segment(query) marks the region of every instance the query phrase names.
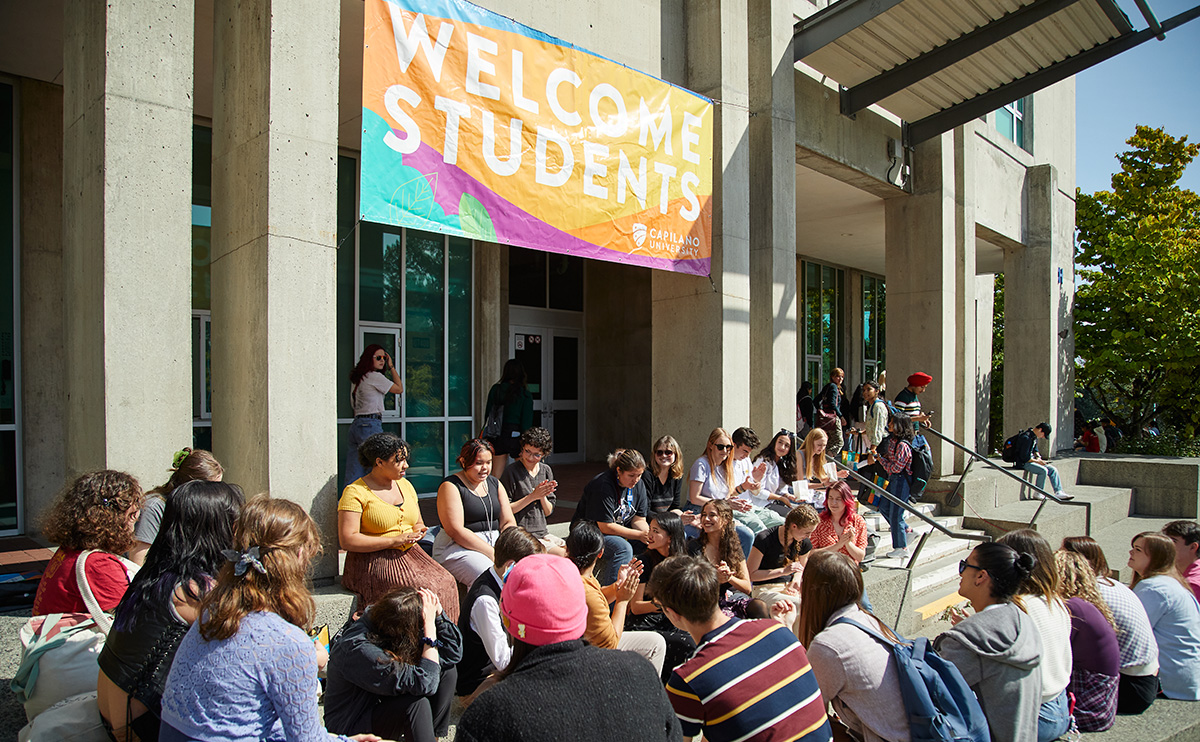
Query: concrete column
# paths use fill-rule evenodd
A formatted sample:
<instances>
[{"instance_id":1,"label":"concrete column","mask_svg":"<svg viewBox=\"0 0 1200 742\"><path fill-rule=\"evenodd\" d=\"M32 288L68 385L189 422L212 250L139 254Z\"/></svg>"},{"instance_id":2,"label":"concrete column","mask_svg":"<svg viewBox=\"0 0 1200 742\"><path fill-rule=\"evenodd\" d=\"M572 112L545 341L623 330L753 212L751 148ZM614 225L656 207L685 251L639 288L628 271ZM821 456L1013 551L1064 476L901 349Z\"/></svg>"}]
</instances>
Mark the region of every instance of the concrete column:
<instances>
[{"instance_id":1,"label":"concrete column","mask_svg":"<svg viewBox=\"0 0 1200 742\"><path fill-rule=\"evenodd\" d=\"M937 412L931 424L942 433L957 439L955 406L957 394L956 328L957 275L956 226L955 163L953 134L946 134L916 146L913 159L913 193L909 196L885 201L885 248L887 304L887 361L889 398L893 398L904 389L908 375L923 370L935 379L920 397L923 410ZM949 474L953 467L953 449L929 435L937 475Z\"/></svg>"},{"instance_id":2,"label":"concrete column","mask_svg":"<svg viewBox=\"0 0 1200 742\"><path fill-rule=\"evenodd\" d=\"M654 385L651 420L653 436L669 432L678 439L689 461L702 452L708 432L717 425L734 428L750 422L750 365L749 150L747 74L747 12L745 3L731 0L685 0L688 88L722 102L715 109L712 279L653 270L652 364Z\"/></svg>"},{"instance_id":3,"label":"concrete column","mask_svg":"<svg viewBox=\"0 0 1200 742\"><path fill-rule=\"evenodd\" d=\"M476 242L474 256L475 280L474 284L475 306L475 356L476 360L475 397L476 433L486 417L487 396L491 387L501 376L504 364L509 357L508 320L508 248L495 243Z\"/></svg>"},{"instance_id":4,"label":"concrete column","mask_svg":"<svg viewBox=\"0 0 1200 742\"><path fill-rule=\"evenodd\" d=\"M335 513L337 460L336 385L336 189L339 5L322 0L217 0L214 9L214 81L212 283L213 445L230 478L251 493L266 491L308 507L321 528L326 550L315 576L331 578L337 570Z\"/></svg>"},{"instance_id":5,"label":"concrete column","mask_svg":"<svg viewBox=\"0 0 1200 742\"><path fill-rule=\"evenodd\" d=\"M1004 423L1006 431L1030 427L1040 422L1050 422L1053 428L1049 450L1069 446L1072 430L1074 336L1070 331L1073 297L1072 239L1074 219L1074 202L1059 190L1057 170L1050 164L1029 167L1026 178L1027 216L1025 248L1005 252L1005 366Z\"/></svg>"},{"instance_id":6,"label":"concrete column","mask_svg":"<svg viewBox=\"0 0 1200 742\"><path fill-rule=\"evenodd\" d=\"M20 82L20 253L21 389L24 520L26 533L37 533L42 516L63 484L64 443L66 404L61 375L44 373L47 368L65 369L63 263L63 87L26 78Z\"/></svg>"},{"instance_id":7,"label":"concrete column","mask_svg":"<svg viewBox=\"0 0 1200 742\"><path fill-rule=\"evenodd\" d=\"M994 294L995 274L985 274L976 277L975 302L976 330L976 374L975 378L976 398L976 450L985 454L989 454L989 437L994 327L993 319L994 309Z\"/></svg>"},{"instance_id":8,"label":"concrete column","mask_svg":"<svg viewBox=\"0 0 1200 742\"><path fill-rule=\"evenodd\" d=\"M66 405L64 424L66 476L101 467L129 470L149 486L160 484L174 451L191 443L190 226L194 2L161 3L154 0L112 0L107 3L67 3L64 11L63 188L63 292ZM38 368L54 368L41 357Z\"/></svg>"},{"instance_id":9,"label":"concrete column","mask_svg":"<svg viewBox=\"0 0 1200 742\"><path fill-rule=\"evenodd\" d=\"M795 417L797 330L795 151L795 77L792 42L794 17L788 4L762 0L749 0L749 104L755 115L750 120L750 171L756 175L750 182L750 305L751 333L750 380L751 397L750 424L763 438L781 427L792 428Z\"/></svg>"},{"instance_id":10,"label":"concrete column","mask_svg":"<svg viewBox=\"0 0 1200 742\"><path fill-rule=\"evenodd\" d=\"M953 336L955 365L955 392L952 398L954 415L953 425L954 439L966 446L972 446L976 441L977 371L976 332L976 222L974 205L975 171L971 148L978 140L974 132L975 121L953 129L954 169L954 239L953 244L955 259L955 319ZM967 456L961 450L953 449L955 471L961 472L966 464Z\"/></svg>"}]
</instances>

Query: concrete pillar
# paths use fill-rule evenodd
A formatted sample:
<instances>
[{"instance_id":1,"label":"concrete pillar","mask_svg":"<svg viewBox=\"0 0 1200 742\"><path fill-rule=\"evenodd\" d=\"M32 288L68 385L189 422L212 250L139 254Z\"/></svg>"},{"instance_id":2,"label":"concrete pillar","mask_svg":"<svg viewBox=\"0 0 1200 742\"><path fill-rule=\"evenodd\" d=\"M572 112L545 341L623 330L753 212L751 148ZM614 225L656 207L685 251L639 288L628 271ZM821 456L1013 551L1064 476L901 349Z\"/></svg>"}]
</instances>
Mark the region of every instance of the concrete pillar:
<instances>
[{"instance_id":1,"label":"concrete pillar","mask_svg":"<svg viewBox=\"0 0 1200 742\"><path fill-rule=\"evenodd\" d=\"M1051 451L1070 445L1072 428L1074 336L1071 332L1071 310L1073 302L1072 232L1074 221L1074 202L1059 190L1057 170L1052 165L1044 164L1029 168L1026 175L1027 213L1025 248L1005 252L1005 369L1004 420L1005 432L1023 429L1044 421L1054 428L1049 445Z\"/></svg>"},{"instance_id":2,"label":"concrete pillar","mask_svg":"<svg viewBox=\"0 0 1200 742\"><path fill-rule=\"evenodd\" d=\"M63 482L64 443L66 404L61 375L44 373L47 368L66 369L64 341L63 238L63 87L26 78L20 82L20 234L21 412L24 520L26 534L38 532L42 515L52 503Z\"/></svg>"},{"instance_id":3,"label":"concrete pillar","mask_svg":"<svg viewBox=\"0 0 1200 742\"><path fill-rule=\"evenodd\" d=\"M337 459L336 394L346 390L336 379L336 190L339 4L321 0L219 0L215 3L212 255L213 385L213 432L215 453L225 466L228 479L242 485L248 493L266 491L308 507L321 528L326 550L315 577L332 578L337 568L335 513Z\"/></svg>"},{"instance_id":4,"label":"concrete pillar","mask_svg":"<svg viewBox=\"0 0 1200 742\"><path fill-rule=\"evenodd\" d=\"M194 5L191 1L113 0L107 3L67 3L64 12L63 184L63 307L65 322L65 476L103 467L128 470L149 486L162 483L173 451L191 443L190 226ZM38 358L39 369L55 368L51 360Z\"/></svg>"},{"instance_id":5,"label":"concrete pillar","mask_svg":"<svg viewBox=\"0 0 1200 742\"><path fill-rule=\"evenodd\" d=\"M653 393L651 428L656 436L669 432L678 439L689 461L702 452L708 432L717 425L735 428L750 422L750 364L749 151L747 73L747 13L745 3L728 0L685 0L687 59L686 87L723 103L715 108L712 279L654 270L652 279Z\"/></svg>"},{"instance_id":6,"label":"concrete pillar","mask_svg":"<svg viewBox=\"0 0 1200 742\"><path fill-rule=\"evenodd\" d=\"M956 382L957 288L956 214L959 208L955 192L954 134L946 134L916 146L913 158L913 194L885 201L885 249L887 304L887 349L888 397L893 399L905 388L907 376L919 370L932 375L934 380L920 397L923 410L936 412L931 425L946 435L957 439L955 406L958 386ZM953 449L929 435L936 473L943 476L953 470Z\"/></svg>"},{"instance_id":7,"label":"concrete pillar","mask_svg":"<svg viewBox=\"0 0 1200 742\"><path fill-rule=\"evenodd\" d=\"M954 212L953 216L955 268L954 283L955 288L954 357L954 396L946 398L953 400L953 438L969 448L976 443L977 369L976 334L976 222L974 205L975 171L972 154L974 144L979 141L974 131L975 121L953 129L954 173ZM954 471L963 471L968 455L954 448Z\"/></svg>"},{"instance_id":8,"label":"concrete pillar","mask_svg":"<svg viewBox=\"0 0 1200 742\"><path fill-rule=\"evenodd\" d=\"M795 76L792 38L794 18L790 6L770 0L749 0L749 106L755 115L750 119L750 171L756 175L750 182L750 323L751 333L750 378L750 423L763 439L781 427L793 428L795 415L797 337L797 314L795 190Z\"/></svg>"},{"instance_id":9,"label":"concrete pillar","mask_svg":"<svg viewBox=\"0 0 1200 742\"><path fill-rule=\"evenodd\" d=\"M501 376L504 364L509 357L508 318L508 248L495 243L476 242L474 255L475 335L475 354L477 371L475 377L475 397L476 433L486 417L486 405L488 392Z\"/></svg>"},{"instance_id":10,"label":"concrete pillar","mask_svg":"<svg viewBox=\"0 0 1200 742\"><path fill-rule=\"evenodd\" d=\"M992 365L994 326L993 319L995 274L984 274L976 277L975 302L976 330L976 374L975 378L976 398L976 438L975 449L985 455L990 453L989 428L990 422L991 389L993 369Z\"/></svg>"}]
</instances>

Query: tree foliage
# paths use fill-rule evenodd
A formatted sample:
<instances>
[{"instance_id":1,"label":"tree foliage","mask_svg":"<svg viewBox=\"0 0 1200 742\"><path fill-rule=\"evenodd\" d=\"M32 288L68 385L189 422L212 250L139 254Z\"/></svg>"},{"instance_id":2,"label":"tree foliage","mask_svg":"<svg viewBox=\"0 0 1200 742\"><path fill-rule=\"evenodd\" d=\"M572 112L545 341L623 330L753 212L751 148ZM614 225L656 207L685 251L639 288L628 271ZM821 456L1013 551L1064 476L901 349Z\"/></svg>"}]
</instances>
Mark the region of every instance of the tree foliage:
<instances>
[{"instance_id":1,"label":"tree foliage","mask_svg":"<svg viewBox=\"0 0 1200 742\"><path fill-rule=\"evenodd\" d=\"M1194 390L1200 380L1200 196L1176 185L1188 164L1200 153L1200 145L1187 143L1187 136L1175 138L1160 129L1138 126L1127 151L1117 156L1122 170L1112 176L1112 190L1078 195L1076 209L1076 267L1081 283L1076 293L1075 318L1078 384L1090 391L1099 406L1128 433L1137 437L1144 424L1155 416L1192 434L1200 427L1200 405L1194 404Z\"/></svg>"}]
</instances>

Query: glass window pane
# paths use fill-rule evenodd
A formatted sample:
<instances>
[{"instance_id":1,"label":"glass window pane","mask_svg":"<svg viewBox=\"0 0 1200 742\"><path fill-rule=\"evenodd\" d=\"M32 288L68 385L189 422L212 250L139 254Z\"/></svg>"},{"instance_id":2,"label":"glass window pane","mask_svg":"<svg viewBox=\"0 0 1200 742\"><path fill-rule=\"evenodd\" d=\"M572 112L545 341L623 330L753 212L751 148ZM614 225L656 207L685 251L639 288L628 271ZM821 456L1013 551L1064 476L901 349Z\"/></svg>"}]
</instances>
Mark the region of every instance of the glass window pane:
<instances>
[{"instance_id":1,"label":"glass window pane","mask_svg":"<svg viewBox=\"0 0 1200 742\"><path fill-rule=\"evenodd\" d=\"M583 311L583 259L572 256L549 253L545 255L548 262L549 280L549 307L554 309Z\"/></svg>"},{"instance_id":2,"label":"glass window pane","mask_svg":"<svg viewBox=\"0 0 1200 742\"><path fill-rule=\"evenodd\" d=\"M820 278L819 270L813 263L804 263L805 283L805 299L806 303L805 312L806 340L804 351L806 355L815 355L820 353L821 345L821 311Z\"/></svg>"},{"instance_id":3,"label":"glass window pane","mask_svg":"<svg viewBox=\"0 0 1200 742\"><path fill-rule=\"evenodd\" d=\"M460 421L448 423L447 457L446 472L448 473L459 469L455 460L464 444L475 436L477 432L473 422L467 421Z\"/></svg>"},{"instance_id":4,"label":"glass window pane","mask_svg":"<svg viewBox=\"0 0 1200 742\"><path fill-rule=\"evenodd\" d=\"M212 130L209 126L193 126L192 200L193 204L210 207L212 203L211 186Z\"/></svg>"},{"instance_id":5,"label":"glass window pane","mask_svg":"<svg viewBox=\"0 0 1200 742\"><path fill-rule=\"evenodd\" d=\"M554 411L554 429L553 452L561 454L577 453L579 449L579 410L562 409Z\"/></svg>"},{"instance_id":6,"label":"glass window pane","mask_svg":"<svg viewBox=\"0 0 1200 742\"><path fill-rule=\"evenodd\" d=\"M343 419L352 417L353 413L350 398L348 376L356 363L354 318L355 250L354 227L357 219L356 200L356 161L352 158L339 156L337 164L337 194L338 246L336 261L336 301L337 395L337 416ZM345 451L344 442L339 451ZM338 482L343 481L340 472Z\"/></svg>"},{"instance_id":7,"label":"glass window pane","mask_svg":"<svg viewBox=\"0 0 1200 742\"><path fill-rule=\"evenodd\" d=\"M192 309L211 310L211 207L193 205L191 235L192 244L191 265L191 275Z\"/></svg>"},{"instance_id":8,"label":"glass window pane","mask_svg":"<svg viewBox=\"0 0 1200 742\"><path fill-rule=\"evenodd\" d=\"M997 129L1002 135L1011 140L1014 138L1013 123L1013 116L1012 112L1004 108L1002 108L996 111L996 125Z\"/></svg>"},{"instance_id":9,"label":"glass window pane","mask_svg":"<svg viewBox=\"0 0 1200 742\"><path fill-rule=\"evenodd\" d=\"M553 395L555 400L575 400L579 398L578 392L579 372L579 343L578 338L566 336L554 336L553 362Z\"/></svg>"},{"instance_id":10,"label":"glass window pane","mask_svg":"<svg viewBox=\"0 0 1200 742\"><path fill-rule=\"evenodd\" d=\"M410 417L431 417L444 415L444 335L445 239L439 235L408 229L405 252L406 302L404 342L406 351L405 362L406 414Z\"/></svg>"},{"instance_id":11,"label":"glass window pane","mask_svg":"<svg viewBox=\"0 0 1200 742\"><path fill-rule=\"evenodd\" d=\"M14 250L16 237L14 176L15 172L14 87L8 84L0 84L0 423L15 424L15 370L14 271ZM0 472L0 503L7 503L7 480L8 474ZM0 529L15 528L15 469L12 469L13 483L13 522L8 526L5 513ZM0 467L10 468L6 459L0 459Z\"/></svg>"},{"instance_id":12,"label":"glass window pane","mask_svg":"<svg viewBox=\"0 0 1200 742\"><path fill-rule=\"evenodd\" d=\"M516 247L509 247L509 302L514 305L538 307L547 307L546 289L547 253Z\"/></svg>"},{"instance_id":13,"label":"glass window pane","mask_svg":"<svg viewBox=\"0 0 1200 742\"><path fill-rule=\"evenodd\" d=\"M862 295L863 331L863 339L864 359L871 359L875 358L873 323L874 313L873 309L874 297L874 279L870 277L864 277Z\"/></svg>"},{"instance_id":14,"label":"glass window pane","mask_svg":"<svg viewBox=\"0 0 1200 742\"><path fill-rule=\"evenodd\" d=\"M521 364L527 375L527 387L535 401L542 399L542 390L541 385L542 375L543 339L541 335L519 334L516 337L516 350L514 356Z\"/></svg>"},{"instance_id":15,"label":"glass window pane","mask_svg":"<svg viewBox=\"0 0 1200 742\"><path fill-rule=\"evenodd\" d=\"M472 272L472 247L470 241L452 236L449 241L447 284L448 296L448 314L446 323L448 347L447 365L449 396L447 401L448 414L454 416L470 416L472 412L472 392L471 388L472 368L472 298L471 294Z\"/></svg>"},{"instance_id":16,"label":"glass window pane","mask_svg":"<svg viewBox=\"0 0 1200 742\"><path fill-rule=\"evenodd\" d=\"M822 336L821 352L824 371L831 371L837 364L834 344L836 340L835 330L836 318L836 286L834 276L834 269L826 266L821 266L821 319L820 323Z\"/></svg>"},{"instance_id":17,"label":"glass window pane","mask_svg":"<svg viewBox=\"0 0 1200 742\"><path fill-rule=\"evenodd\" d=\"M359 310L360 320L393 323L401 323L401 296L403 281L401 237L399 233L363 223L360 235L359 258L360 303Z\"/></svg>"},{"instance_id":18,"label":"glass window pane","mask_svg":"<svg viewBox=\"0 0 1200 742\"><path fill-rule=\"evenodd\" d=\"M877 359L879 368L886 371L886 285L885 281L879 281L878 285L876 310L877 312L877 320L878 354Z\"/></svg>"},{"instance_id":19,"label":"glass window pane","mask_svg":"<svg viewBox=\"0 0 1200 742\"><path fill-rule=\"evenodd\" d=\"M1024 147L1024 121L1020 118L1015 118L1013 129L1013 141L1019 146Z\"/></svg>"},{"instance_id":20,"label":"glass window pane","mask_svg":"<svg viewBox=\"0 0 1200 742\"><path fill-rule=\"evenodd\" d=\"M410 482L418 493L434 493L446 475L445 462L444 422L430 422L428 423L407 423L407 441L411 449L410 466L406 475Z\"/></svg>"},{"instance_id":21,"label":"glass window pane","mask_svg":"<svg viewBox=\"0 0 1200 742\"><path fill-rule=\"evenodd\" d=\"M193 448L210 451L212 450L212 429L211 425L193 425ZM339 450L345 450L346 440L342 440L340 444ZM341 472L339 472L339 477L338 481L341 481Z\"/></svg>"},{"instance_id":22,"label":"glass window pane","mask_svg":"<svg viewBox=\"0 0 1200 742\"><path fill-rule=\"evenodd\" d=\"M814 396L819 392L822 387L823 381L823 377L820 360L811 360L806 363L806 376L804 380L810 381L813 385L813 392Z\"/></svg>"}]
</instances>

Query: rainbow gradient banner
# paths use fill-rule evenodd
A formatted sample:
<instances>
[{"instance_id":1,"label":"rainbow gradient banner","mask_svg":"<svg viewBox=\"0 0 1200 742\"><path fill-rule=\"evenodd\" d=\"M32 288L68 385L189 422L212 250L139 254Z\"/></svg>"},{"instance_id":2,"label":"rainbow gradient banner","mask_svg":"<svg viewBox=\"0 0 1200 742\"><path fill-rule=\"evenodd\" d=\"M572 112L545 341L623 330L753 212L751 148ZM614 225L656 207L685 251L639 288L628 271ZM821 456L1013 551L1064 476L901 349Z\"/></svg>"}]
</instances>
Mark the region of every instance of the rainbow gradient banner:
<instances>
[{"instance_id":1,"label":"rainbow gradient banner","mask_svg":"<svg viewBox=\"0 0 1200 742\"><path fill-rule=\"evenodd\" d=\"M710 100L460 0L365 0L365 31L360 216L364 220L559 253L699 275L710 274L713 171L713 106Z\"/></svg>"}]
</instances>

